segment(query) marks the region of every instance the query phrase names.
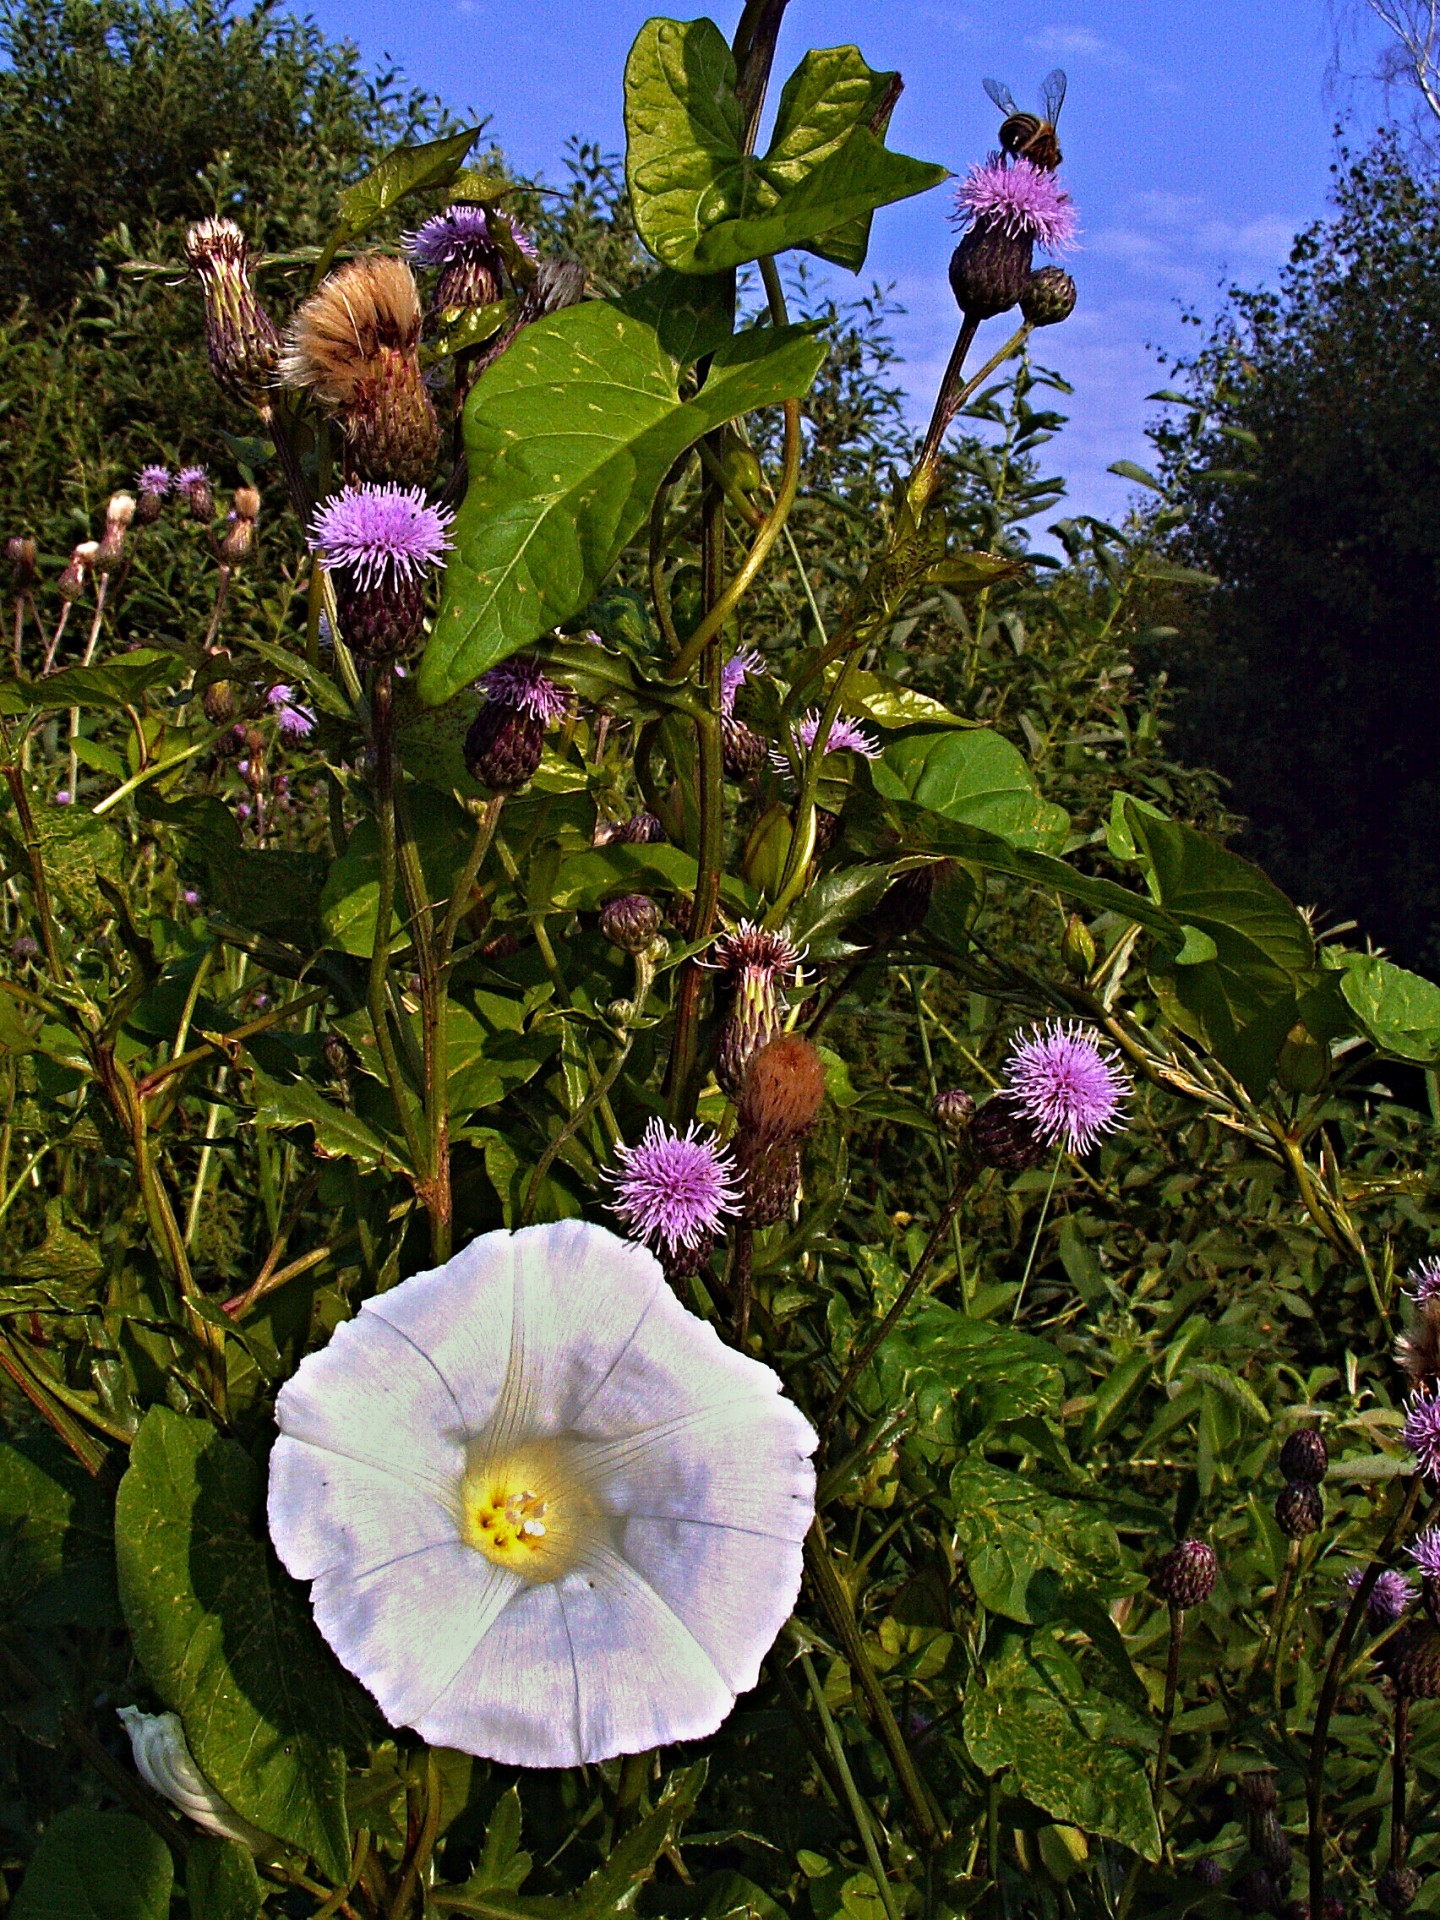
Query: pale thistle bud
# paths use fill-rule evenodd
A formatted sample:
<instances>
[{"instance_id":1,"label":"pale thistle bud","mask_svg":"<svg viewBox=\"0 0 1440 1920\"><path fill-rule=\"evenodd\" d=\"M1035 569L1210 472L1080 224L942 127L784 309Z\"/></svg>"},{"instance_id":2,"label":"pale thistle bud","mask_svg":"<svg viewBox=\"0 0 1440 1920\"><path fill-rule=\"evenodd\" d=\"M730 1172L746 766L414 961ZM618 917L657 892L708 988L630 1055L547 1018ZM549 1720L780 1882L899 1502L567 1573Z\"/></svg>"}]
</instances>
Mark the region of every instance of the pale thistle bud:
<instances>
[{"instance_id":1,"label":"pale thistle bud","mask_svg":"<svg viewBox=\"0 0 1440 1920\"><path fill-rule=\"evenodd\" d=\"M207 345L212 372L220 388L233 397L247 399L264 411L268 408L267 391L273 382L280 354L279 333L254 292L250 276L251 257L247 239L234 221L224 218L207 218L188 229L184 249L187 262L200 280L205 307Z\"/></svg>"},{"instance_id":2,"label":"pale thistle bud","mask_svg":"<svg viewBox=\"0 0 1440 1920\"><path fill-rule=\"evenodd\" d=\"M238 518L253 523L258 521L261 508L261 496L256 488L243 486L236 489L233 498L233 510Z\"/></svg>"},{"instance_id":3,"label":"pale thistle bud","mask_svg":"<svg viewBox=\"0 0 1440 1920\"><path fill-rule=\"evenodd\" d=\"M76 602L82 596L89 572L93 569L100 551L99 542L87 541L79 544L74 548L69 562L57 582L57 589L62 599L68 602Z\"/></svg>"},{"instance_id":4,"label":"pale thistle bud","mask_svg":"<svg viewBox=\"0 0 1440 1920\"><path fill-rule=\"evenodd\" d=\"M976 1113L976 1103L967 1090L955 1088L939 1092L931 1102L931 1111L942 1131L954 1142L960 1142L968 1133Z\"/></svg>"},{"instance_id":5,"label":"pale thistle bud","mask_svg":"<svg viewBox=\"0 0 1440 1920\"><path fill-rule=\"evenodd\" d=\"M219 552L222 562L228 565L240 564L249 557L254 545L255 535L255 521L233 512L227 516L225 529L219 541Z\"/></svg>"},{"instance_id":6,"label":"pale thistle bud","mask_svg":"<svg viewBox=\"0 0 1440 1920\"><path fill-rule=\"evenodd\" d=\"M137 503L133 495L127 492L117 492L111 496L107 504L106 515L107 533L111 527L118 528L121 532L127 529L135 518Z\"/></svg>"},{"instance_id":7,"label":"pale thistle bud","mask_svg":"<svg viewBox=\"0 0 1440 1920\"><path fill-rule=\"evenodd\" d=\"M787 937L746 920L716 943L710 961L722 973L725 999L716 1063L717 1080L731 1098L739 1096L747 1067L755 1054L781 1035L785 1005L782 982L798 968L801 956Z\"/></svg>"},{"instance_id":8,"label":"pale thistle bud","mask_svg":"<svg viewBox=\"0 0 1440 1920\"><path fill-rule=\"evenodd\" d=\"M35 539L27 536L12 536L6 541L5 554L10 566L10 583L12 592L18 595L30 592L35 585L37 574L38 547Z\"/></svg>"}]
</instances>

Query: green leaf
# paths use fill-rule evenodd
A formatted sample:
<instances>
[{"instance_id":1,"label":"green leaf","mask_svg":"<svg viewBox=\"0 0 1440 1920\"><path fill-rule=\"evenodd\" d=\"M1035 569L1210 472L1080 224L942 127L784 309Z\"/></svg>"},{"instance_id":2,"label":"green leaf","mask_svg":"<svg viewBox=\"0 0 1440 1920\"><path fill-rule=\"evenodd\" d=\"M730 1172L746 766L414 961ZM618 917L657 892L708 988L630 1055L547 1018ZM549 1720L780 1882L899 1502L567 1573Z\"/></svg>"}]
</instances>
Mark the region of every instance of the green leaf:
<instances>
[{"instance_id":1,"label":"green leaf","mask_svg":"<svg viewBox=\"0 0 1440 1920\"><path fill-rule=\"evenodd\" d=\"M13 1920L168 1920L173 1874L170 1852L164 1840L142 1821L124 1812L101 1812L75 1805L59 1812L41 1838L10 1911Z\"/></svg>"},{"instance_id":2,"label":"green leaf","mask_svg":"<svg viewBox=\"0 0 1440 1920\"><path fill-rule=\"evenodd\" d=\"M914 1310L886 1337L873 1363L881 1403L887 1407L908 1401L914 1403L920 1437L945 1445L957 1444L992 1425L1029 1415L1054 1412L1062 1396L1063 1378L1057 1355L1045 1342L1007 1328L971 1319L933 1300Z\"/></svg>"},{"instance_id":3,"label":"green leaf","mask_svg":"<svg viewBox=\"0 0 1440 1920\"><path fill-rule=\"evenodd\" d=\"M674 460L705 433L746 412L804 394L819 368L826 349L806 328L755 328L726 342L712 360L706 381L693 400L679 401L676 363L660 343L655 327L604 302L586 302L532 324L477 383L465 407L465 434L471 479L456 522L454 554L447 569L443 602L423 657L418 684L424 702L439 705L491 666L582 610L647 516L655 491Z\"/></svg>"},{"instance_id":4,"label":"green leaf","mask_svg":"<svg viewBox=\"0 0 1440 1920\"><path fill-rule=\"evenodd\" d=\"M138 1657L162 1701L180 1715L196 1762L212 1785L246 1820L315 1858L323 1873L338 1883L348 1874L350 1849L344 1799L345 1759L339 1736L344 1710L338 1669L321 1641L301 1592L278 1567L265 1535L263 1474L240 1444L219 1435L208 1424L153 1405L138 1431L116 1502L116 1553L122 1603Z\"/></svg>"},{"instance_id":5,"label":"green leaf","mask_svg":"<svg viewBox=\"0 0 1440 1920\"><path fill-rule=\"evenodd\" d=\"M192 1836L185 1860L186 1891L191 1920L257 1920L264 1894L251 1853L239 1843L210 1835Z\"/></svg>"},{"instance_id":6,"label":"green leaf","mask_svg":"<svg viewBox=\"0 0 1440 1920\"><path fill-rule=\"evenodd\" d=\"M1062 842L1069 824L1064 810L1042 799L1029 769L1019 751L1000 735L986 728L914 733L888 743L880 759L871 764L871 778L877 792L890 799L907 799L945 818L983 829L1014 845L1039 850Z\"/></svg>"},{"instance_id":7,"label":"green leaf","mask_svg":"<svg viewBox=\"0 0 1440 1920\"><path fill-rule=\"evenodd\" d=\"M1201 570L1151 558L1144 560L1137 569L1137 577L1146 580L1182 585L1213 587L1221 585L1218 577Z\"/></svg>"},{"instance_id":8,"label":"green leaf","mask_svg":"<svg viewBox=\"0 0 1440 1920\"><path fill-rule=\"evenodd\" d=\"M940 184L947 170L890 152L870 125L883 126L895 76L870 70L854 46L809 52L783 88L772 145L762 160L744 154L734 58L714 22L652 19L640 29L625 66L626 178L640 238L662 264L682 272L715 273L791 247L804 247L855 271L864 263L870 216L876 208Z\"/></svg>"},{"instance_id":9,"label":"green leaf","mask_svg":"<svg viewBox=\"0 0 1440 1920\"><path fill-rule=\"evenodd\" d=\"M78 1299L84 1299L105 1275L105 1264L93 1241L75 1232L65 1224L63 1203L57 1195L46 1202L44 1238L40 1246L23 1253L0 1252L0 1270L17 1279L52 1283Z\"/></svg>"},{"instance_id":10,"label":"green leaf","mask_svg":"<svg viewBox=\"0 0 1440 1920\"><path fill-rule=\"evenodd\" d=\"M184 837L189 856L202 868L204 904L241 927L289 939L307 947L318 944L320 931L316 915L317 902L328 871L323 855L288 849L258 849L242 846L240 828L231 810L214 795L190 795L168 802L149 787L136 793L136 809L141 818L173 829Z\"/></svg>"},{"instance_id":11,"label":"green leaf","mask_svg":"<svg viewBox=\"0 0 1440 1920\"><path fill-rule=\"evenodd\" d=\"M1369 1041L1380 1051L1395 1058L1429 1065L1440 1058L1440 986L1377 955L1345 954L1340 979L1341 992Z\"/></svg>"},{"instance_id":12,"label":"green leaf","mask_svg":"<svg viewBox=\"0 0 1440 1920\"><path fill-rule=\"evenodd\" d=\"M664 267L614 303L621 311L653 327L661 348L683 369L719 349L733 332L731 279L726 273L709 276L679 273Z\"/></svg>"},{"instance_id":13,"label":"green leaf","mask_svg":"<svg viewBox=\"0 0 1440 1920\"><path fill-rule=\"evenodd\" d=\"M1102 1695L1088 1691L1078 1669L1052 1633L1038 1633L1029 1640L1011 1633L986 1669L985 1686L968 1691L964 1709L964 1739L973 1759L988 1775L1008 1771L1010 1786L1057 1818L1089 1834L1109 1837L1154 1862L1161 1853L1145 1757L1138 1745L1148 1730L1135 1716Z\"/></svg>"},{"instance_id":14,"label":"green leaf","mask_svg":"<svg viewBox=\"0 0 1440 1920\"><path fill-rule=\"evenodd\" d=\"M1120 460L1110 464L1107 471L1158 493L1164 493L1163 485L1150 473L1136 463L1128 460Z\"/></svg>"},{"instance_id":15,"label":"green leaf","mask_svg":"<svg viewBox=\"0 0 1440 1920\"><path fill-rule=\"evenodd\" d=\"M361 820L351 834L344 853L328 869L319 898L320 918L329 942L355 957L368 958L374 948L380 885L380 848L378 827L372 816ZM411 816L416 848L431 900L446 901L474 842L474 824L460 806L448 795L429 787L411 803ZM397 885L393 937L402 937L403 902ZM429 748L416 746L413 734L406 750L428 765L433 757ZM449 763L439 761L438 770L443 773Z\"/></svg>"},{"instance_id":16,"label":"green leaf","mask_svg":"<svg viewBox=\"0 0 1440 1920\"><path fill-rule=\"evenodd\" d=\"M0 693L0 712L13 713L79 708L86 710L119 711L128 706L140 706L146 693L156 687L173 685L188 677L190 669L180 657L167 651L138 650L112 662L65 668L37 682L12 681Z\"/></svg>"},{"instance_id":17,"label":"green leaf","mask_svg":"<svg viewBox=\"0 0 1440 1920\"><path fill-rule=\"evenodd\" d=\"M252 1075L257 1122L280 1130L303 1125L313 1128L316 1153L320 1158L349 1158L364 1172L387 1171L411 1172L408 1157L399 1142L383 1139L354 1114L326 1099L304 1079L286 1083L278 1082L257 1068Z\"/></svg>"},{"instance_id":18,"label":"green leaf","mask_svg":"<svg viewBox=\"0 0 1440 1920\"><path fill-rule=\"evenodd\" d=\"M885 675L862 671L851 673L846 682L843 710L888 729L916 726L935 728L969 728L976 724L951 712L936 700Z\"/></svg>"},{"instance_id":19,"label":"green leaf","mask_svg":"<svg viewBox=\"0 0 1440 1920\"><path fill-rule=\"evenodd\" d=\"M0 1538L5 1538L0 1610L38 1629L70 1624L101 1628L122 1625L115 1575L112 1506L99 1484L47 1432L30 1430L0 1444Z\"/></svg>"},{"instance_id":20,"label":"green leaf","mask_svg":"<svg viewBox=\"0 0 1440 1920\"><path fill-rule=\"evenodd\" d=\"M342 239L354 239L369 230L389 208L411 193L448 184L456 175L481 129L478 125L424 144L398 146L383 156L373 169L339 196L339 217ZM334 243L326 252L333 258Z\"/></svg>"},{"instance_id":21,"label":"green leaf","mask_svg":"<svg viewBox=\"0 0 1440 1920\"><path fill-rule=\"evenodd\" d=\"M983 1461L965 1460L955 1469L950 1482L957 1538L975 1594L989 1611L1025 1623L1051 1618L1059 1591L1067 1587L1090 1588L1111 1598L1144 1585L1126 1566L1113 1527L1098 1511L1079 1500L1061 1498L1039 1490L1028 1476L995 1467Z\"/></svg>"},{"instance_id":22,"label":"green leaf","mask_svg":"<svg viewBox=\"0 0 1440 1920\"><path fill-rule=\"evenodd\" d=\"M822 872L799 898L789 920L786 932L812 963L856 951L840 939L846 926L876 906L890 885L890 868L884 864L866 864Z\"/></svg>"}]
</instances>

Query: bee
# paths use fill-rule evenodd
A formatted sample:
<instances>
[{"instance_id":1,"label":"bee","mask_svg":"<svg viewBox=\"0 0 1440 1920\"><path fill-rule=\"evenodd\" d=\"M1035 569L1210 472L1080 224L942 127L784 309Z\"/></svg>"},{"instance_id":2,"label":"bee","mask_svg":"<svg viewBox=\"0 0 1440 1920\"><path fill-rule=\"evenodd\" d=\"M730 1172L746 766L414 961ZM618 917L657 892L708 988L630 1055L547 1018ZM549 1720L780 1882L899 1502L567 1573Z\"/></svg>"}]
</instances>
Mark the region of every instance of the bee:
<instances>
[{"instance_id":1,"label":"bee","mask_svg":"<svg viewBox=\"0 0 1440 1920\"><path fill-rule=\"evenodd\" d=\"M1034 165L1050 172L1059 167L1062 157L1056 136L1056 125L1066 95L1067 81L1064 71L1057 68L1049 73L1043 82L1041 92L1043 117L1019 109L1010 90L1004 83L988 78L983 83L987 94L1006 116L999 130L1000 145L1007 153L1029 159Z\"/></svg>"}]
</instances>

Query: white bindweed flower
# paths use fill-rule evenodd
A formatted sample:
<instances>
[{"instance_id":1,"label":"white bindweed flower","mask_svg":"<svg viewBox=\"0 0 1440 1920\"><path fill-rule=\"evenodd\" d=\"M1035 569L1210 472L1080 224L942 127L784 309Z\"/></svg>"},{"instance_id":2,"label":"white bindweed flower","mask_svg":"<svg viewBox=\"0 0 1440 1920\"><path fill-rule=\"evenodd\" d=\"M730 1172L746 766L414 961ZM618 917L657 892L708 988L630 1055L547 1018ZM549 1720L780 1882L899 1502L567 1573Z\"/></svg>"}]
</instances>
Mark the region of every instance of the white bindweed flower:
<instances>
[{"instance_id":1,"label":"white bindweed flower","mask_svg":"<svg viewBox=\"0 0 1440 1920\"><path fill-rule=\"evenodd\" d=\"M180 1717L172 1711L152 1715L132 1706L116 1710L128 1734L137 1771L152 1789L170 1801L207 1833L239 1842L257 1854L280 1852L282 1844L241 1817L205 1778L191 1754Z\"/></svg>"},{"instance_id":2,"label":"white bindweed flower","mask_svg":"<svg viewBox=\"0 0 1440 1920\"><path fill-rule=\"evenodd\" d=\"M675 1299L650 1253L598 1226L572 1221L479 1237L447 1263L371 1300L301 1367L279 1395L269 1494L270 1533L289 1572L309 1582L316 1622L339 1658L372 1692L392 1725L414 1727L428 1742L523 1766L567 1766L710 1734L749 1687L800 1589L802 1539L814 1513L813 1431L767 1367L732 1350Z\"/></svg>"}]
</instances>

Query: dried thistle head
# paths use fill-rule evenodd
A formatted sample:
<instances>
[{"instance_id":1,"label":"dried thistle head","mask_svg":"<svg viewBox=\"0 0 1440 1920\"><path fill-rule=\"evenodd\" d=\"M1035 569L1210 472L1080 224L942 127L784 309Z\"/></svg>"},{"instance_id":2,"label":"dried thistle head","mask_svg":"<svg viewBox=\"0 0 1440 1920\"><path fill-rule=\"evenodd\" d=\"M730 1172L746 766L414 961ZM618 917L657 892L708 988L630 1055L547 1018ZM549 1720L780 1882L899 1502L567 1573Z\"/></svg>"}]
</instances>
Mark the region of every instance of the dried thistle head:
<instances>
[{"instance_id":1,"label":"dried thistle head","mask_svg":"<svg viewBox=\"0 0 1440 1920\"><path fill-rule=\"evenodd\" d=\"M292 316L279 367L284 384L313 392L324 404L338 409L352 405L362 384L376 376L378 359L385 353L415 354L420 337L423 313L413 273L403 260L375 252L355 258L332 273Z\"/></svg>"},{"instance_id":2,"label":"dried thistle head","mask_svg":"<svg viewBox=\"0 0 1440 1920\"><path fill-rule=\"evenodd\" d=\"M807 1039L797 1034L785 1034L761 1047L748 1062L738 1108L738 1130L741 1138L759 1141L794 1140L806 1136L815 1123L825 1095L825 1070L817 1050Z\"/></svg>"},{"instance_id":3,"label":"dried thistle head","mask_svg":"<svg viewBox=\"0 0 1440 1920\"><path fill-rule=\"evenodd\" d=\"M184 245L185 260L199 279L204 297L209 358L215 378L225 393L249 400L264 412L268 404L265 396L274 374L279 350L278 331L255 294L251 280L251 255L247 238L235 222L226 218L205 218L188 229Z\"/></svg>"}]
</instances>

